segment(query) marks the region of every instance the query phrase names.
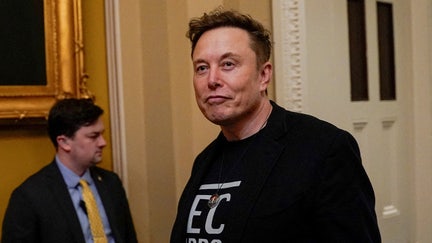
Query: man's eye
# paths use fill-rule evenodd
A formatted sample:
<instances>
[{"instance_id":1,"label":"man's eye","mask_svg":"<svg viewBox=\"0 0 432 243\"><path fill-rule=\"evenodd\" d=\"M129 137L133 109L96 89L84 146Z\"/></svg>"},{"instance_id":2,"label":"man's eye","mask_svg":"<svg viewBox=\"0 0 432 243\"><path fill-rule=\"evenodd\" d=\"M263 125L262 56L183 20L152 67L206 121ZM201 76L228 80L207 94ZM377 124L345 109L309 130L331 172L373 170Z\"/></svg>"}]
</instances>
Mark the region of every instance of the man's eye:
<instances>
[{"instance_id":1,"label":"man's eye","mask_svg":"<svg viewBox=\"0 0 432 243\"><path fill-rule=\"evenodd\" d=\"M234 68L235 64L232 62L226 61L228 62L224 62L222 66L223 66L224 69L228 69L229 70L233 68Z\"/></svg>"},{"instance_id":2,"label":"man's eye","mask_svg":"<svg viewBox=\"0 0 432 243\"><path fill-rule=\"evenodd\" d=\"M208 68L206 66L202 65L197 67L196 68L196 72L202 72L206 70Z\"/></svg>"},{"instance_id":3,"label":"man's eye","mask_svg":"<svg viewBox=\"0 0 432 243\"><path fill-rule=\"evenodd\" d=\"M89 138L93 139L97 139L100 135L101 134L92 134L88 136Z\"/></svg>"}]
</instances>

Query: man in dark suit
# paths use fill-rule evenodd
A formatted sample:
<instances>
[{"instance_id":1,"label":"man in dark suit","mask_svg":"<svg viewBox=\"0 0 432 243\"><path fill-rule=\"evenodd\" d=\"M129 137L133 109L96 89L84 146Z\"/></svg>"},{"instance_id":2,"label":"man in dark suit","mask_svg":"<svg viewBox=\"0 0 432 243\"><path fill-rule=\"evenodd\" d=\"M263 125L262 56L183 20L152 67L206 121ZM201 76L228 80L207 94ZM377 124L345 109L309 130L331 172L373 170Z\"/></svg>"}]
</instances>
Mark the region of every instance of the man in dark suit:
<instances>
[{"instance_id":1,"label":"man in dark suit","mask_svg":"<svg viewBox=\"0 0 432 243\"><path fill-rule=\"evenodd\" d=\"M120 179L115 173L96 167L102 158L102 150L107 145L103 137L104 125L101 118L103 110L88 99L65 99L59 101L51 108L48 119L48 133L56 149L56 155L53 161L38 172L31 176L13 191L4 217L2 232L2 243L23 242L68 243L111 242L124 243L137 242L136 235L126 195ZM91 223L90 210L96 208L102 234L100 242L93 239L92 227L98 227ZM92 192L97 207L90 207L82 193L84 189L79 183L81 179L85 180Z\"/></svg>"},{"instance_id":2,"label":"man in dark suit","mask_svg":"<svg viewBox=\"0 0 432 243\"><path fill-rule=\"evenodd\" d=\"M221 133L195 160L190 178L179 201L177 216L171 233L171 242L237 243L242 242L381 242L374 206L375 201L373 188L362 165L358 146L354 138L347 132L311 116L287 111L268 99L267 88L272 76L272 66L270 62L271 44L269 34L260 23L248 16L237 12L218 9L190 21L188 36L192 43L192 59L194 70L193 82L198 106L207 119L221 127Z\"/></svg>"}]
</instances>

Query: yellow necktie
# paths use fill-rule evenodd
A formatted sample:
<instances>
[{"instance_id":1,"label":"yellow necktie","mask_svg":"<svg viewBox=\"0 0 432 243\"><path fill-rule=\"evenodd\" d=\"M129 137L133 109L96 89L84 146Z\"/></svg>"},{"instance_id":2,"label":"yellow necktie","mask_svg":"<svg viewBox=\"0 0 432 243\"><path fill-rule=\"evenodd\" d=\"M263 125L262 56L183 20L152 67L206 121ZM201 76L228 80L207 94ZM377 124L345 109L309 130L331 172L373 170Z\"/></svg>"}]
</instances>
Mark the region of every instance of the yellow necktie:
<instances>
[{"instance_id":1,"label":"yellow necktie","mask_svg":"<svg viewBox=\"0 0 432 243\"><path fill-rule=\"evenodd\" d=\"M83 199L85 203L89 221L90 225L91 232L93 237L94 243L107 243L107 239L105 234L103 225L99 212L94 196L91 190L88 185L87 181L83 179L80 180L80 184L82 187L82 193Z\"/></svg>"}]
</instances>

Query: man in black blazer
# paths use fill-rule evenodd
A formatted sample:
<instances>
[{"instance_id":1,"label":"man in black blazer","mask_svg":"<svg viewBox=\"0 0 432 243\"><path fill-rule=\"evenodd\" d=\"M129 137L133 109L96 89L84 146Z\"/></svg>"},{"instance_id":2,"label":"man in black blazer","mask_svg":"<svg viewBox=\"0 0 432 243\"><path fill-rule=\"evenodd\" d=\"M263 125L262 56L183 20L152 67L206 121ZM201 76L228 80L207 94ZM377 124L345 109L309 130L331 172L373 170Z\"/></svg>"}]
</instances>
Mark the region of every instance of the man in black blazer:
<instances>
[{"instance_id":1,"label":"man in black blazer","mask_svg":"<svg viewBox=\"0 0 432 243\"><path fill-rule=\"evenodd\" d=\"M119 177L114 173L95 166L102 159L102 150L107 145L103 137L104 127L101 117L103 110L88 99L65 99L57 102L50 111L48 119L48 131L51 139L56 149L56 155L54 160L38 172L31 176L13 191L6 211L2 229L2 243L22 242L67 243L71 242L78 243L93 242L93 239L87 215L87 208L83 200L81 187L78 183L80 179L86 179L95 197L105 233L104 242L111 242L124 243L137 242L136 235L126 195Z\"/></svg>"},{"instance_id":2,"label":"man in black blazer","mask_svg":"<svg viewBox=\"0 0 432 243\"><path fill-rule=\"evenodd\" d=\"M193 82L198 106L207 119L221 127L221 133L195 160L190 178L179 201L177 216L171 233L171 242L237 243L242 242L381 242L376 218L374 191L361 162L360 151L354 138L347 132L312 116L287 111L268 99L267 88L272 76L272 66L269 61L271 46L269 35L262 25L249 16L233 11L215 10L190 21L188 36L192 43L192 59L194 70Z\"/></svg>"}]
</instances>

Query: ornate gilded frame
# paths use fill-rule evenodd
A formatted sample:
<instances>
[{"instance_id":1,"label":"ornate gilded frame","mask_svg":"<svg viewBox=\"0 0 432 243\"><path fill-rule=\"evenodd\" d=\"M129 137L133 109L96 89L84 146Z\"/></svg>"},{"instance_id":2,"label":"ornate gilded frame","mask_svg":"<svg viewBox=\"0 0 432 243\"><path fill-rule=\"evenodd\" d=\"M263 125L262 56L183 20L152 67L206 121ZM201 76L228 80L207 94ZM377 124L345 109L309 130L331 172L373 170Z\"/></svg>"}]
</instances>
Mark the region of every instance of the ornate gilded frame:
<instances>
[{"instance_id":1,"label":"ornate gilded frame","mask_svg":"<svg viewBox=\"0 0 432 243\"><path fill-rule=\"evenodd\" d=\"M45 121L50 108L57 100L69 97L77 97L88 98L93 97L86 87L87 75L84 70L84 62L81 8L81 0L44 0L44 26L47 85L4 85L0 86L0 123L13 123L39 121Z\"/></svg>"}]
</instances>

